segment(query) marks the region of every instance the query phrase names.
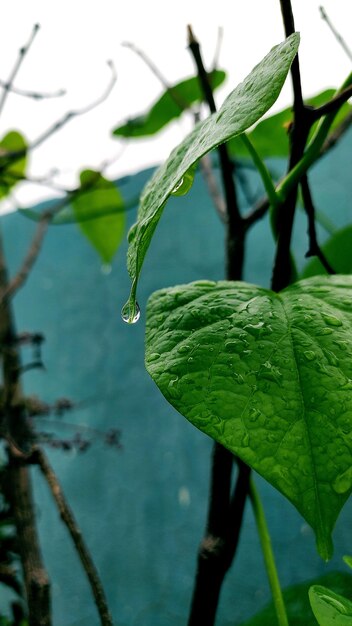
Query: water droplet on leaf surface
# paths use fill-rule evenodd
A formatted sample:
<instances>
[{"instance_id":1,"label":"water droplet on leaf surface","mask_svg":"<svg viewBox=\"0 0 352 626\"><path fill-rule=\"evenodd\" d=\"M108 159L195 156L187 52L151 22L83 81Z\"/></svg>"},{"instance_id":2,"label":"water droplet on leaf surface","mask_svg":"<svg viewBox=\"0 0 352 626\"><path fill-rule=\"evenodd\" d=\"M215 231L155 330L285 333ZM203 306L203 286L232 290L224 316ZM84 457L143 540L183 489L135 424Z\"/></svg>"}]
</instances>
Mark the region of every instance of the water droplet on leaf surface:
<instances>
[{"instance_id":1,"label":"water droplet on leaf surface","mask_svg":"<svg viewBox=\"0 0 352 626\"><path fill-rule=\"evenodd\" d=\"M137 302L135 302L133 306L130 302L131 301L127 301L123 307L121 311L121 315L122 319L125 323L131 324L135 324L140 318L140 308Z\"/></svg>"},{"instance_id":2,"label":"water droplet on leaf surface","mask_svg":"<svg viewBox=\"0 0 352 626\"><path fill-rule=\"evenodd\" d=\"M104 275L108 275L110 274L112 270L112 266L110 264L106 263L104 264L102 264L100 270L101 268L101 273Z\"/></svg>"},{"instance_id":3,"label":"water droplet on leaf surface","mask_svg":"<svg viewBox=\"0 0 352 626\"><path fill-rule=\"evenodd\" d=\"M324 320L328 325L337 327L342 326L342 321L338 318L334 316L329 314L329 315L323 313L322 315Z\"/></svg>"},{"instance_id":4,"label":"water droplet on leaf surface","mask_svg":"<svg viewBox=\"0 0 352 626\"><path fill-rule=\"evenodd\" d=\"M335 480L333 484L333 488L337 494L343 494L347 492L352 486L352 467L349 467L346 471L339 475Z\"/></svg>"},{"instance_id":5,"label":"water droplet on leaf surface","mask_svg":"<svg viewBox=\"0 0 352 626\"><path fill-rule=\"evenodd\" d=\"M307 360L309 361L313 361L316 357L316 355L314 351L308 350L306 351L304 351L304 355Z\"/></svg>"}]
</instances>

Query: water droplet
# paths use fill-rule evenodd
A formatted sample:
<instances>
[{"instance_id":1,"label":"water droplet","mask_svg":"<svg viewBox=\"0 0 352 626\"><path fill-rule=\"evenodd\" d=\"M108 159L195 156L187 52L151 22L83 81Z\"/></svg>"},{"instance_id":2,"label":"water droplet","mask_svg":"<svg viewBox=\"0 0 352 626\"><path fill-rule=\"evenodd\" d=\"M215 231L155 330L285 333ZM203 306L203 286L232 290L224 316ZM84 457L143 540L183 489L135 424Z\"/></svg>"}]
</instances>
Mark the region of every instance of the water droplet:
<instances>
[{"instance_id":1,"label":"water droplet","mask_svg":"<svg viewBox=\"0 0 352 626\"><path fill-rule=\"evenodd\" d=\"M342 326L342 321L338 318L332 315L328 315L323 313L322 316L326 324L337 327Z\"/></svg>"},{"instance_id":2,"label":"water droplet","mask_svg":"<svg viewBox=\"0 0 352 626\"><path fill-rule=\"evenodd\" d=\"M304 351L304 355L307 360L309 361L313 361L316 357L316 355L314 351L308 350L306 351Z\"/></svg>"},{"instance_id":3,"label":"water droplet","mask_svg":"<svg viewBox=\"0 0 352 626\"><path fill-rule=\"evenodd\" d=\"M158 353L152 353L147 357L147 361L149 362L153 362L159 359L161 355Z\"/></svg>"},{"instance_id":4,"label":"water droplet","mask_svg":"<svg viewBox=\"0 0 352 626\"><path fill-rule=\"evenodd\" d=\"M343 494L347 492L352 486L352 466L351 466L344 472L338 476L335 480L333 484L333 488L337 494Z\"/></svg>"},{"instance_id":5,"label":"water droplet","mask_svg":"<svg viewBox=\"0 0 352 626\"><path fill-rule=\"evenodd\" d=\"M112 266L110 264L106 263L107 264L102 264L100 270L101 268L101 273L104 275L108 275L110 274L112 270Z\"/></svg>"},{"instance_id":6,"label":"water droplet","mask_svg":"<svg viewBox=\"0 0 352 626\"><path fill-rule=\"evenodd\" d=\"M343 385L340 388L344 390L348 390L352 389L352 380L348 378L347 378Z\"/></svg>"},{"instance_id":7,"label":"water droplet","mask_svg":"<svg viewBox=\"0 0 352 626\"><path fill-rule=\"evenodd\" d=\"M216 285L216 283L215 281L207 280L200 280L192 282L193 286L207 286L212 287Z\"/></svg>"},{"instance_id":8,"label":"water droplet","mask_svg":"<svg viewBox=\"0 0 352 626\"><path fill-rule=\"evenodd\" d=\"M188 345L181 345L180 347L179 345L178 351L179 353L184 354L190 351L191 347Z\"/></svg>"},{"instance_id":9,"label":"water droplet","mask_svg":"<svg viewBox=\"0 0 352 626\"><path fill-rule=\"evenodd\" d=\"M171 379L168 385L168 388L170 396L174 398L177 398L181 395L177 387L178 387L178 383L179 379L177 376L175 378Z\"/></svg>"},{"instance_id":10,"label":"water droplet","mask_svg":"<svg viewBox=\"0 0 352 626\"><path fill-rule=\"evenodd\" d=\"M252 422L256 422L259 418L261 414L261 411L255 408L251 408L250 412L249 413L249 421Z\"/></svg>"},{"instance_id":11,"label":"water droplet","mask_svg":"<svg viewBox=\"0 0 352 626\"><path fill-rule=\"evenodd\" d=\"M191 498L190 493L188 488L184 486L179 489L178 495L178 499L180 506L185 508L189 506L191 502Z\"/></svg>"},{"instance_id":12,"label":"water droplet","mask_svg":"<svg viewBox=\"0 0 352 626\"><path fill-rule=\"evenodd\" d=\"M132 243L136 236L138 228L138 223L136 223L129 229L127 237L129 243Z\"/></svg>"},{"instance_id":13,"label":"water droplet","mask_svg":"<svg viewBox=\"0 0 352 626\"><path fill-rule=\"evenodd\" d=\"M242 351L243 347L243 346L242 342L234 340L230 341L227 341L225 344L225 350L232 353L239 353Z\"/></svg>"},{"instance_id":14,"label":"water droplet","mask_svg":"<svg viewBox=\"0 0 352 626\"><path fill-rule=\"evenodd\" d=\"M247 447L249 446L249 442L250 438L249 439L249 434L247 431L243 436L241 442L241 446L243 447Z\"/></svg>"},{"instance_id":15,"label":"water droplet","mask_svg":"<svg viewBox=\"0 0 352 626\"><path fill-rule=\"evenodd\" d=\"M328 335L333 333L331 332L333 332L331 328L324 328L320 330L319 334L322 335Z\"/></svg>"},{"instance_id":16,"label":"water droplet","mask_svg":"<svg viewBox=\"0 0 352 626\"><path fill-rule=\"evenodd\" d=\"M177 193L182 187L184 181L183 177L182 177L177 184L176 184L171 193L173 194L177 194Z\"/></svg>"},{"instance_id":17,"label":"water droplet","mask_svg":"<svg viewBox=\"0 0 352 626\"><path fill-rule=\"evenodd\" d=\"M127 301L123 307L121 311L121 315L122 319L125 323L131 324L135 324L140 318L140 308L137 302L134 303L134 305L129 302L131 301Z\"/></svg>"},{"instance_id":18,"label":"water droplet","mask_svg":"<svg viewBox=\"0 0 352 626\"><path fill-rule=\"evenodd\" d=\"M271 443L276 443L277 439L276 435L271 433L272 434L268 434L267 439L268 442Z\"/></svg>"},{"instance_id":19,"label":"water droplet","mask_svg":"<svg viewBox=\"0 0 352 626\"><path fill-rule=\"evenodd\" d=\"M190 363L194 361L194 358L190 356L187 360L188 362L189 363Z\"/></svg>"}]
</instances>

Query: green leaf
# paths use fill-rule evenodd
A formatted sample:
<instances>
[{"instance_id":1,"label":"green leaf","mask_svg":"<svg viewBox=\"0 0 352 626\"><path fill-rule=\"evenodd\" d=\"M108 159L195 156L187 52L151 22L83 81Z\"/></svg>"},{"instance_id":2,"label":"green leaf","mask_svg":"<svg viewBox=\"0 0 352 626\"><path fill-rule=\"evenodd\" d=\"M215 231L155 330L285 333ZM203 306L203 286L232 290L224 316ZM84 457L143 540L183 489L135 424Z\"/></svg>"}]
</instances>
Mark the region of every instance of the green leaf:
<instances>
[{"instance_id":1,"label":"green leaf","mask_svg":"<svg viewBox=\"0 0 352 626\"><path fill-rule=\"evenodd\" d=\"M315 585L309 589L309 598L313 612L320 626L351 626L352 622L352 602L340 595L323 586Z\"/></svg>"},{"instance_id":2,"label":"green leaf","mask_svg":"<svg viewBox=\"0 0 352 626\"><path fill-rule=\"evenodd\" d=\"M352 256L351 252L352 248L352 226L348 226L335 232L331 238L321 247L323 254L333 268L336 273L343 274L348 274L352 273ZM327 274L327 272L317 257L314 257L306 266L303 270L302 274L302 278L307 278L311 276L318 275Z\"/></svg>"},{"instance_id":3,"label":"green leaf","mask_svg":"<svg viewBox=\"0 0 352 626\"><path fill-rule=\"evenodd\" d=\"M27 157L25 154L21 156L11 158L6 156L8 153L24 151L27 147L26 141L20 133L16 131L9 131L0 142L0 199L6 197L14 186L22 179L25 173L27 162Z\"/></svg>"},{"instance_id":4,"label":"green leaf","mask_svg":"<svg viewBox=\"0 0 352 626\"><path fill-rule=\"evenodd\" d=\"M129 235L129 246L127 262L132 284L129 302L130 310L130 319L134 319L135 307L135 296L138 279L146 253L156 227L166 203L173 190L177 190L184 176L204 154L233 137L242 133L263 115L277 99L299 45L299 36L296 32L285 41L271 50L267 56L258 64L241 84L237 86L224 102L220 110L199 124L171 154L168 160L156 172L145 188L141 198L137 222L132 228Z\"/></svg>"},{"instance_id":5,"label":"green leaf","mask_svg":"<svg viewBox=\"0 0 352 626\"><path fill-rule=\"evenodd\" d=\"M343 594L351 593L352 583L352 575L339 572L331 572L323 576L295 585L289 587L283 590L283 595L289 623L293 626L317 626L315 618L311 610L308 596L309 588L314 584L326 585L333 588L336 592ZM241 626L274 626L277 622L274 606L272 602L261 611Z\"/></svg>"},{"instance_id":6,"label":"green leaf","mask_svg":"<svg viewBox=\"0 0 352 626\"><path fill-rule=\"evenodd\" d=\"M80 178L81 184L81 192L73 197L71 202L79 227L99 254L104 263L110 263L117 249L123 238L125 227L125 213L120 210L123 208L123 198L113 182L106 179L98 172L91 170L86 170L81 172ZM107 216L107 210L115 212ZM102 216L98 218L99 212Z\"/></svg>"},{"instance_id":7,"label":"green leaf","mask_svg":"<svg viewBox=\"0 0 352 626\"><path fill-rule=\"evenodd\" d=\"M147 309L146 348L146 367L166 399L184 416L198 428L225 446L260 474L290 500L315 531L318 549L323 559L328 559L332 552L331 533L339 512L352 490L351 452L352 448L352 276L313 277L292 285L279 294L263 288L240 282L217 282L201 281L160 291L151 296Z\"/></svg>"},{"instance_id":8,"label":"green leaf","mask_svg":"<svg viewBox=\"0 0 352 626\"><path fill-rule=\"evenodd\" d=\"M343 558L344 562L352 569L352 556L345 555Z\"/></svg>"},{"instance_id":9,"label":"green leaf","mask_svg":"<svg viewBox=\"0 0 352 626\"><path fill-rule=\"evenodd\" d=\"M293 118L291 106L279 112L266 118L258 123L252 131L248 133L249 138L262 158L277 157L286 157L289 153L289 137L288 130ZM335 95L335 89L327 89L307 100L307 104L310 106L318 107L327 102ZM248 158L248 152L242 142L239 138L233 138L228 144L230 155L237 157ZM337 127L351 110L352 106L345 102L339 111L332 126L332 130ZM311 136L314 132L312 128Z\"/></svg>"},{"instance_id":10,"label":"green leaf","mask_svg":"<svg viewBox=\"0 0 352 626\"><path fill-rule=\"evenodd\" d=\"M170 87L154 104L148 112L135 118L131 119L125 124L118 127L113 131L113 135L126 137L130 138L143 137L155 134L173 120L181 116L184 111L189 108L195 103L203 100L203 96L198 77L192 77ZM226 77L225 71L215 70L208 75L213 89L215 89L223 83Z\"/></svg>"}]
</instances>

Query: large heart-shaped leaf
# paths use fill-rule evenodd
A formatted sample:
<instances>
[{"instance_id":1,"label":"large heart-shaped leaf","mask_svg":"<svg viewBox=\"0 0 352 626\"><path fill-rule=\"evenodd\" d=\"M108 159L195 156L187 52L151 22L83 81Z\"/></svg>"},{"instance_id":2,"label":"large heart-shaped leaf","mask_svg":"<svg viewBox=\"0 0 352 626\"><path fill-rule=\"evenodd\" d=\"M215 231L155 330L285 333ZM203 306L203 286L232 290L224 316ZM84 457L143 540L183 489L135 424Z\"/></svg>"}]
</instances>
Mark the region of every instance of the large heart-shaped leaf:
<instances>
[{"instance_id":1,"label":"large heart-shaped leaf","mask_svg":"<svg viewBox=\"0 0 352 626\"><path fill-rule=\"evenodd\" d=\"M331 533L339 512L352 489L352 276L312 277L293 285L278 294L263 288L240 282L197 282L160 291L152 295L148 303L146 341L146 367L165 397L176 409L196 426L239 456L288 498L292 502L315 531L320 554L327 560L332 552Z\"/></svg>"},{"instance_id":2,"label":"large heart-shaped leaf","mask_svg":"<svg viewBox=\"0 0 352 626\"><path fill-rule=\"evenodd\" d=\"M280 92L299 45L299 35L296 33L274 48L252 71L247 77L227 98L218 112L213 114L199 124L171 154L167 161L158 169L147 185L142 195L138 215L138 221L129 232L129 244L127 264L132 283L129 305L130 311L129 318L131 322L135 317L135 298L138 279L147 250L167 200L173 191L179 192L185 176L198 160L209 151L233 137L242 133L260 118L274 103ZM186 189L190 188L187 180Z\"/></svg>"},{"instance_id":3,"label":"large heart-shaped leaf","mask_svg":"<svg viewBox=\"0 0 352 626\"><path fill-rule=\"evenodd\" d=\"M113 183L105 178L98 172L91 170L83 170L80 176L81 188L73 197L71 202L76 219L80 228L93 246L98 252L104 263L110 263L123 237L125 230L125 216L123 199L119 191Z\"/></svg>"},{"instance_id":4,"label":"large heart-shaped leaf","mask_svg":"<svg viewBox=\"0 0 352 626\"><path fill-rule=\"evenodd\" d=\"M114 129L113 135L129 138L136 138L149 136L157 133L169 123L173 120L181 116L181 114L195 103L203 100L203 96L198 77L192 77L169 87L145 114L129 120L124 124ZM218 70L214 70L208 76L213 91L222 84L226 76L225 72Z\"/></svg>"}]
</instances>

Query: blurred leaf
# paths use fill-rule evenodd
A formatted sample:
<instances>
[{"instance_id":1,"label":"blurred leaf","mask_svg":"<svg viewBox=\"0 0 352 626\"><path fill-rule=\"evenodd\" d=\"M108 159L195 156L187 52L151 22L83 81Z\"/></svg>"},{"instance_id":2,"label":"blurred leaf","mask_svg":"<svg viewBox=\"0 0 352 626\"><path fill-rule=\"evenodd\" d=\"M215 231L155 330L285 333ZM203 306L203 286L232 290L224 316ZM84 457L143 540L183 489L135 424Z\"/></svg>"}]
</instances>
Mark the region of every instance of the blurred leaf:
<instances>
[{"instance_id":1,"label":"blurred leaf","mask_svg":"<svg viewBox=\"0 0 352 626\"><path fill-rule=\"evenodd\" d=\"M352 556L345 555L343 558L344 562L352 569Z\"/></svg>"},{"instance_id":2,"label":"blurred leaf","mask_svg":"<svg viewBox=\"0 0 352 626\"><path fill-rule=\"evenodd\" d=\"M113 135L127 137L142 137L152 135L156 133L173 120L181 116L184 110L188 109L195 103L203 100L202 91L200 87L198 77L192 77L181 82L169 88L155 103L147 113L130 120L125 124L116 128L113 132ZM213 89L215 89L223 83L226 77L225 71L215 70L208 75Z\"/></svg>"},{"instance_id":3,"label":"blurred leaf","mask_svg":"<svg viewBox=\"0 0 352 626\"><path fill-rule=\"evenodd\" d=\"M352 582L352 575L338 572L330 572L324 576L289 587L283 591L283 595L289 623L293 626L317 626L316 620L311 610L308 596L309 588L314 584L321 584L333 587L336 592L343 594L351 594ZM277 619L273 603L269 603L262 611L241 626L272 626L277 623Z\"/></svg>"},{"instance_id":4,"label":"blurred leaf","mask_svg":"<svg viewBox=\"0 0 352 626\"><path fill-rule=\"evenodd\" d=\"M11 131L6 134L0 143L0 199L6 197L10 191L24 175L27 162L27 156L25 155L19 157L7 158L5 154L25 150L27 146L26 141L20 133L16 131Z\"/></svg>"},{"instance_id":5,"label":"blurred leaf","mask_svg":"<svg viewBox=\"0 0 352 626\"><path fill-rule=\"evenodd\" d=\"M266 118L257 124L256 126L248 135L251 141L262 158L277 157L287 157L289 150L289 139L288 130L289 126L292 121L292 108L290 107L280 112ZM227 144L228 145L231 156L249 158L249 154L240 138L236 137ZM335 89L328 89L307 100L308 105L317 107L329 101L335 93ZM351 110L352 106L345 102L339 111L332 126L332 130L337 127Z\"/></svg>"},{"instance_id":6,"label":"blurred leaf","mask_svg":"<svg viewBox=\"0 0 352 626\"><path fill-rule=\"evenodd\" d=\"M309 590L309 599L314 614L320 626L351 626L352 622L352 602L339 594L337 594L324 586L318 585L313 585Z\"/></svg>"},{"instance_id":7,"label":"blurred leaf","mask_svg":"<svg viewBox=\"0 0 352 626\"><path fill-rule=\"evenodd\" d=\"M83 170L80 175L81 187L81 193L75 195L71 202L79 227L97 251L104 263L110 263L123 237L125 229L125 212L120 212L124 205L122 196L114 183L106 179L98 172L91 170ZM107 210L116 211L110 215L105 214Z\"/></svg>"},{"instance_id":8,"label":"blurred leaf","mask_svg":"<svg viewBox=\"0 0 352 626\"><path fill-rule=\"evenodd\" d=\"M335 232L333 236L321 247L322 252L337 274L352 274L352 226L348 226ZM316 275L327 274L327 272L317 257L314 257L306 266L303 270L301 278L307 278Z\"/></svg>"}]
</instances>

